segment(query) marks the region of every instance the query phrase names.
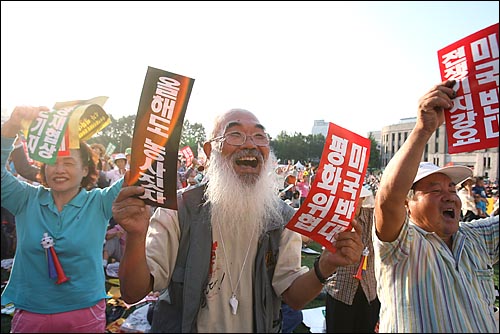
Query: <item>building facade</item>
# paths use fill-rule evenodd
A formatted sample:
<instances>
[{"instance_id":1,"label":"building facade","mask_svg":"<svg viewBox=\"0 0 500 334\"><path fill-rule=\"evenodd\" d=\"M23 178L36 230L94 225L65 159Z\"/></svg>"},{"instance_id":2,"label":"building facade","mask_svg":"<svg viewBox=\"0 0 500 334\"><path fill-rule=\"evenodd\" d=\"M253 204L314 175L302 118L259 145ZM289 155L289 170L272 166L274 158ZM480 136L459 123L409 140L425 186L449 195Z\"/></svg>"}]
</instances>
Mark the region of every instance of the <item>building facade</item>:
<instances>
[{"instance_id":1,"label":"building facade","mask_svg":"<svg viewBox=\"0 0 500 334\"><path fill-rule=\"evenodd\" d=\"M429 140L427 144L421 160L431 162L442 167L448 165L462 165L470 167L474 172L474 176L482 176L492 181L498 180L499 173L498 154L498 147L463 153L448 154L448 145L445 124L442 124ZM397 124L390 125L383 128L381 132L380 142L381 152L381 166L383 170L389 161L400 148L409 135L416 123L416 117L411 118L404 118Z\"/></svg>"},{"instance_id":2,"label":"building facade","mask_svg":"<svg viewBox=\"0 0 500 334\"><path fill-rule=\"evenodd\" d=\"M314 124L312 128L311 133L312 135L321 134L326 138L327 134L328 134L329 122L325 122L324 120L314 120Z\"/></svg>"}]
</instances>

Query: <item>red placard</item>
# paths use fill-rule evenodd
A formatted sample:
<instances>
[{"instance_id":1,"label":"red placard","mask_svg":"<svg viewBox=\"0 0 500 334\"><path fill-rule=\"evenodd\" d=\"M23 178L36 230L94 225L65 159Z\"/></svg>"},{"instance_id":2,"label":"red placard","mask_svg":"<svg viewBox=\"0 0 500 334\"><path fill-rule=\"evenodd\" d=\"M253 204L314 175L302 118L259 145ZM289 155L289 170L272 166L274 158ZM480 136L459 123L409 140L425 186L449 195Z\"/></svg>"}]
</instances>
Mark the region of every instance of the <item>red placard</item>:
<instances>
[{"instance_id":1,"label":"red placard","mask_svg":"<svg viewBox=\"0 0 500 334\"><path fill-rule=\"evenodd\" d=\"M497 23L462 39L438 51L439 66L442 80L455 79L457 83L454 88L458 96L453 100L453 108L445 113L445 119L449 153L459 153L494 147L498 147L499 133L499 101L498 97L499 81L499 24Z\"/></svg>"},{"instance_id":2,"label":"red placard","mask_svg":"<svg viewBox=\"0 0 500 334\"><path fill-rule=\"evenodd\" d=\"M184 157L186 161L186 167L190 167L192 165L193 157L194 159L194 154L189 146L184 146L183 148L179 150L182 154Z\"/></svg>"},{"instance_id":3,"label":"red placard","mask_svg":"<svg viewBox=\"0 0 500 334\"><path fill-rule=\"evenodd\" d=\"M321 160L310 191L306 199L289 222L286 227L310 238L316 241L332 252L337 250L332 244L335 239L336 234L352 228L351 222L354 217L355 210L363 184L369 159L371 143L370 139L358 135L330 122L328 133L324 147Z\"/></svg>"}]
</instances>

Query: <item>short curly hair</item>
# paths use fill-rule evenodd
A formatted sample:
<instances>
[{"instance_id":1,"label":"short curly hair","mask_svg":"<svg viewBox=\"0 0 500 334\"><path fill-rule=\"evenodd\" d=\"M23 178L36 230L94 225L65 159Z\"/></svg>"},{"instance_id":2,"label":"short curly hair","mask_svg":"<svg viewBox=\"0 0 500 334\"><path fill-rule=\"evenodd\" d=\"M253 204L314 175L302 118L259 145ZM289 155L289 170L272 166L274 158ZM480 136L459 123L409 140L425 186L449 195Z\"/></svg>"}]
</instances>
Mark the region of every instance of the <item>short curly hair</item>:
<instances>
[{"instance_id":1,"label":"short curly hair","mask_svg":"<svg viewBox=\"0 0 500 334\"><path fill-rule=\"evenodd\" d=\"M95 149L96 148L100 150L100 152L101 152L99 157L102 158L103 158L106 152L106 150L104 146L105 145L103 145L99 143L94 143L89 146L93 149Z\"/></svg>"}]
</instances>

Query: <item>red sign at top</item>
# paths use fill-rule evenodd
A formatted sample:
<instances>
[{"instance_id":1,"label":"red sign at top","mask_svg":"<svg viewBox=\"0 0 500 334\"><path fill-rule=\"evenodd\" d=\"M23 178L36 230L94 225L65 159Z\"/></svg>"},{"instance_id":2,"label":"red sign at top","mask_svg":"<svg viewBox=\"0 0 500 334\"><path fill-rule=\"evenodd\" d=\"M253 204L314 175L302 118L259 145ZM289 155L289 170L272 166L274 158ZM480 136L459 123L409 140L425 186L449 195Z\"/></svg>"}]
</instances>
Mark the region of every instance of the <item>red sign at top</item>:
<instances>
[{"instance_id":1,"label":"red sign at top","mask_svg":"<svg viewBox=\"0 0 500 334\"><path fill-rule=\"evenodd\" d=\"M458 95L453 101L453 108L445 114L449 153L459 153L494 147L498 147L499 127L499 101L498 97L499 89L499 24L497 23L462 39L438 51L440 71L442 80L456 79L457 83L454 88Z\"/></svg>"}]
</instances>

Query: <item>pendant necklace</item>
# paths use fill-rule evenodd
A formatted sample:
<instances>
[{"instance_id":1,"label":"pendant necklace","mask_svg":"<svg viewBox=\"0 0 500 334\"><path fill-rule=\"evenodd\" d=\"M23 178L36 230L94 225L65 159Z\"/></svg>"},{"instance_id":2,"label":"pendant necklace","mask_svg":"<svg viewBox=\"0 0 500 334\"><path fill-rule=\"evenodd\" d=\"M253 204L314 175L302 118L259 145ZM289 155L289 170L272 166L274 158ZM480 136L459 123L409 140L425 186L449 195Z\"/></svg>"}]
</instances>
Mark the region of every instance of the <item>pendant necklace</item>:
<instances>
[{"instance_id":1,"label":"pendant necklace","mask_svg":"<svg viewBox=\"0 0 500 334\"><path fill-rule=\"evenodd\" d=\"M219 232L219 234L225 259L226 267L232 292L231 291L231 296L229 300L229 303L231 307L231 311L233 315L237 315L236 314L238 307L238 300L236 297L236 291L238 288L240 281L248 256L252 243L255 233L255 227L254 229L246 253L239 275L237 282L235 287L233 288L232 278L230 273L230 269L224 242L222 235L221 229L219 224L217 221L217 225Z\"/></svg>"}]
</instances>

